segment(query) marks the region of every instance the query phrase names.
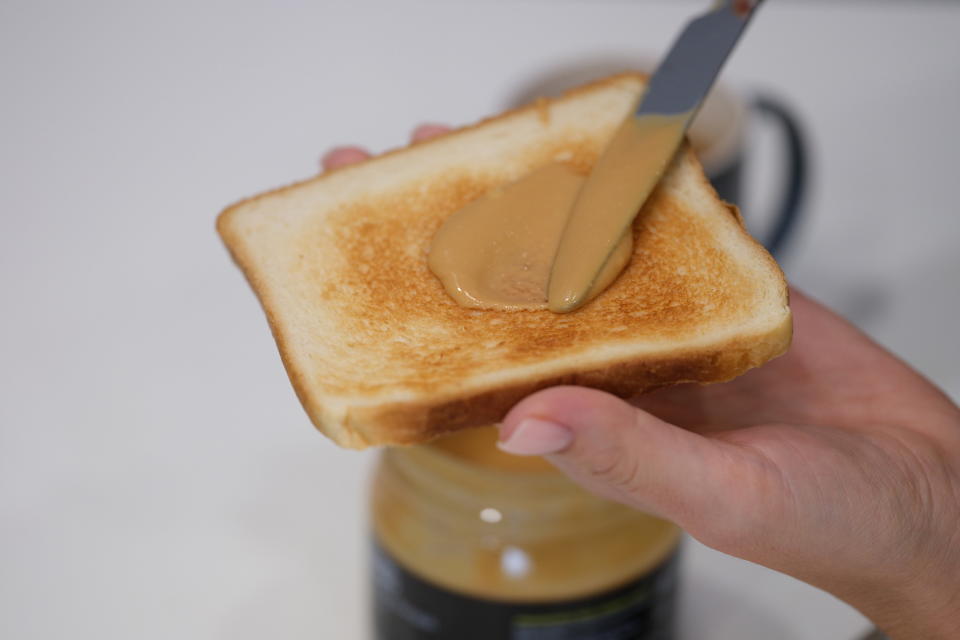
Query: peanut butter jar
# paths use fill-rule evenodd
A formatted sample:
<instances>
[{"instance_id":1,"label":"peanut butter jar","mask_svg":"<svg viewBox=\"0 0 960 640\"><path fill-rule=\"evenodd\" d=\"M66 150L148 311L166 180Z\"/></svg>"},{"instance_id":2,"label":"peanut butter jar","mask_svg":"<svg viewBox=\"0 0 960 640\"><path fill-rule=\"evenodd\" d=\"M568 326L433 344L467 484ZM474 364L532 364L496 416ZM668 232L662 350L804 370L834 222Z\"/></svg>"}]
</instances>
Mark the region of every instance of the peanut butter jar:
<instances>
[{"instance_id":1,"label":"peanut butter jar","mask_svg":"<svg viewBox=\"0 0 960 640\"><path fill-rule=\"evenodd\" d=\"M521 458L501 453L496 447L496 429L490 427L465 431L427 445L384 450L374 477L372 496L372 607L376 640L495 640L499 639L664 640L672 637L680 531L675 525L585 492L540 458Z\"/></svg>"}]
</instances>

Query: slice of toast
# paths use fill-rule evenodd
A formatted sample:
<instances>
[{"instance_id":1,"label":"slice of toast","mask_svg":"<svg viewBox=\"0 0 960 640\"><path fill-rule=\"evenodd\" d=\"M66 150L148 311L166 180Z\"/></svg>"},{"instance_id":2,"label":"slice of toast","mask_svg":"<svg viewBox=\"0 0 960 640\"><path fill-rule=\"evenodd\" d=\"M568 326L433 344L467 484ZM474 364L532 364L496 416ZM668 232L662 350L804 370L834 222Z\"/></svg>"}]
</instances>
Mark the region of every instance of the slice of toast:
<instances>
[{"instance_id":1,"label":"slice of toast","mask_svg":"<svg viewBox=\"0 0 960 640\"><path fill-rule=\"evenodd\" d=\"M223 211L217 229L262 303L291 381L310 418L320 430L345 447L424 442L444 432L499 421L511 406L533 391L558 384L586 385L627 397L673 383L726 381L786 351L792 334L785 278L772 257L746 233L736 209L720 201L690 150L683 148L634 224L635 248L630 264L607 291L577 312L469 310L454 303L428 268L426 256L433 235L445 217L492 188L517 179L546 163L561 161L585 173L644 88L643 75L621 74L430 140L242 201Z\"/></svg>"}]
</instances>

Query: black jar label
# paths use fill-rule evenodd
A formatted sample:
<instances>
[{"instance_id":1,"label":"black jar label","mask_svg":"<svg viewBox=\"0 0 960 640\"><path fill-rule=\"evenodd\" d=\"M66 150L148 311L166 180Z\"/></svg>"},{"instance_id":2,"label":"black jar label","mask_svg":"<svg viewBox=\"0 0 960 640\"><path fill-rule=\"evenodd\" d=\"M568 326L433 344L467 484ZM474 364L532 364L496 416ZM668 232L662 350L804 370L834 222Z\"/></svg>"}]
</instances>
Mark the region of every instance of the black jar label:
<instances>
[{"instance_id":1,"label":"black jar label","mask_svg":"<svg viewBox=\"0 0 960 640\"><path fill-rule=\"evenodd\" d=\"M491 600L457 593L424 580L398 564L378 544L373 543L373 609L376 640L666 640L672 639L678 554L673 554L653 571L626 585L591 597L568 601L541 603L522 603Z\"/></svg>"}]
</instances>

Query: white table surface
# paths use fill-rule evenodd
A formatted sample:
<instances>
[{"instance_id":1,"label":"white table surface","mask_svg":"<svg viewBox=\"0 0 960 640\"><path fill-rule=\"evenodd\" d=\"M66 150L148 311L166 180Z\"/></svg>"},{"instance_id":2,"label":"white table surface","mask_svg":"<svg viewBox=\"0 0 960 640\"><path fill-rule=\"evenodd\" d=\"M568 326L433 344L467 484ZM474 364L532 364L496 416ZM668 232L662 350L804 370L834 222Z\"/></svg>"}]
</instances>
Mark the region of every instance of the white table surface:
<instances>
[{"instance_id":1,"label":"white table surface","mask_svg":"<svg viewBox=\"0 0 960 640\"><path fill-rule=\"evenodd\" d=\"M556 2L86 2L3 2L0 16L0 637L12 639L363 638L364 630L365 485L373 455L339 450L312 430L290 389L258 305L213 232L214 215L237 198L312 174L321 151L335 143L358 142L377 150L402 145L411 125L425 119L463 124L500 109L512 95L549 70L586 61L656 55L700 2ZM725 72L731 85L775 91L801 113L814 146L814 181L807 222L783 265L794 281L834 305L953 394L960 397L960 357L955 330L960 310L960 225L956 203L960 100L960 10L953 3L839 3L769 1ZM683 639L849 639L868 627L861 615L815 588L691 543L686 558Z\"/></svg>"}]
</instances>

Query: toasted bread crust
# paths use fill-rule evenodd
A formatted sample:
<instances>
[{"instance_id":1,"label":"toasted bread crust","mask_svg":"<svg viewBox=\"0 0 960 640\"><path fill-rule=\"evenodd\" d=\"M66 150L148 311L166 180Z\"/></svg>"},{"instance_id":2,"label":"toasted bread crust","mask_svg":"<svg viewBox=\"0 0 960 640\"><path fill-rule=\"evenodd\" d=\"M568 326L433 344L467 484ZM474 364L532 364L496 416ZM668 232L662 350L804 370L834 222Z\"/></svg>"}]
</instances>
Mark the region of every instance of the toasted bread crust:
<instances>
[{"instance_id":1,"label":"toasted bread crust","mask_svg":"<svg viewBox=\"0 0 960 640\"><path fill-rule=\"evenodd\" d=\"M534 113L541 119L550 118L543 113L548 112L550 104L569 98L591 93L608 86L615 86L626 78L646 82L650 74L639 72L623 72L600 79L586 85L569 89L559 98L541 98L532 103L516 107L478 121L423 140L413 141L408 145L388 150L360 162L336 168L306 179L302 180L242 199L225 208L219 215L216 222L216 229L225 242L230 235L231 220L238 210L244 207L267 197L294 190L305 185L321 183L342 172L351 172L395 156L415 147L426 147L435 146L468 133L519 114ZM233 255L233 245L226 243ZM242 267L238 257L234 255L234 259Z\"/></svg>"},{"instance_id":2,"label":"toasted bread crust","mask_svg":"<svg viewBox=\"0 0 960 640\"><path fill-rule=\"evenodd\" d=\"M562 385L577 385L605 391L625 399L629 399L660 388L685 383L709 384L727 381L784 353L790 345L792 334L792 323L788 315L779 329L769 334L737 338L708 350L649 358L643 361L623 362L587 371L574 371L566 374L497 387L465 396L355 408L347 414L347 425L360 438L356 446L417 444L460 429L498 423L512 407L525 397L539 390Z\"/></svg>"},{"instance_id":3,"label":"toasted bread crust","mask_svg":"<svg viewBox=\"0 0 960 640\"><path fill-rule=\"evenodd\" d=\"M585 385L627 397L679 382L707 383L728 380L784 352L792 334L785 279L774 260L747 235L736 207L723 206L688 148L681 153L647 206L649 221L634 225L638 253L618 284L587 307L562 319L549 312L475 312L454 306L420 258L441 211L449 212L512 176L433 172L431 183L398 177L399 186L382 197L367 195L371 179L390 180L409 147L238 202L221 213L216 227L261 302L294 389L314 424L339 444L353 449L382 444L415 444L456 429L496 422L518 401L533 391L560 384ZM638 83L640 74L621 74L575 90L553 102L538 102L411 146L422 153L440 154L451 145L474 144L468 135L531 113L546 127L552 103ZM598 151L597 141L559 132L555 149L540 145L514 166L536 166L561 153L572 165L588 171ZM274 247L263 237L287 224L284 200L313 199L337 191L335 203L318 216L308 212L296 220L298 232ZM711 327L711 312L744 325L698 337L699 327ZM695 202L728 221L706 224L686 211ZM749 272L713 245L736 245ZM681 238L711 254L706 262L677 241ZM688 268L697 273L693 288L672 271ZM486 360L476 342L485 334L494 346ZM305 321L320 314L326 324L320 329L306 328ZM355 362L360 373L339 375L344 361ZM324 255L310 242L325 234ZM589 349L625 345L601 356ZM410 330L416 345L403 344L404 332ZM430 342L431 332L439 334L442 350ZM313 311L305 316L297 308L305 304ZM337 267L337 260L346 260L351 268ZM766 318L754 323L750 312ZM636 346L645 336L654 342Z\"/></svg>"}]
</instances>

